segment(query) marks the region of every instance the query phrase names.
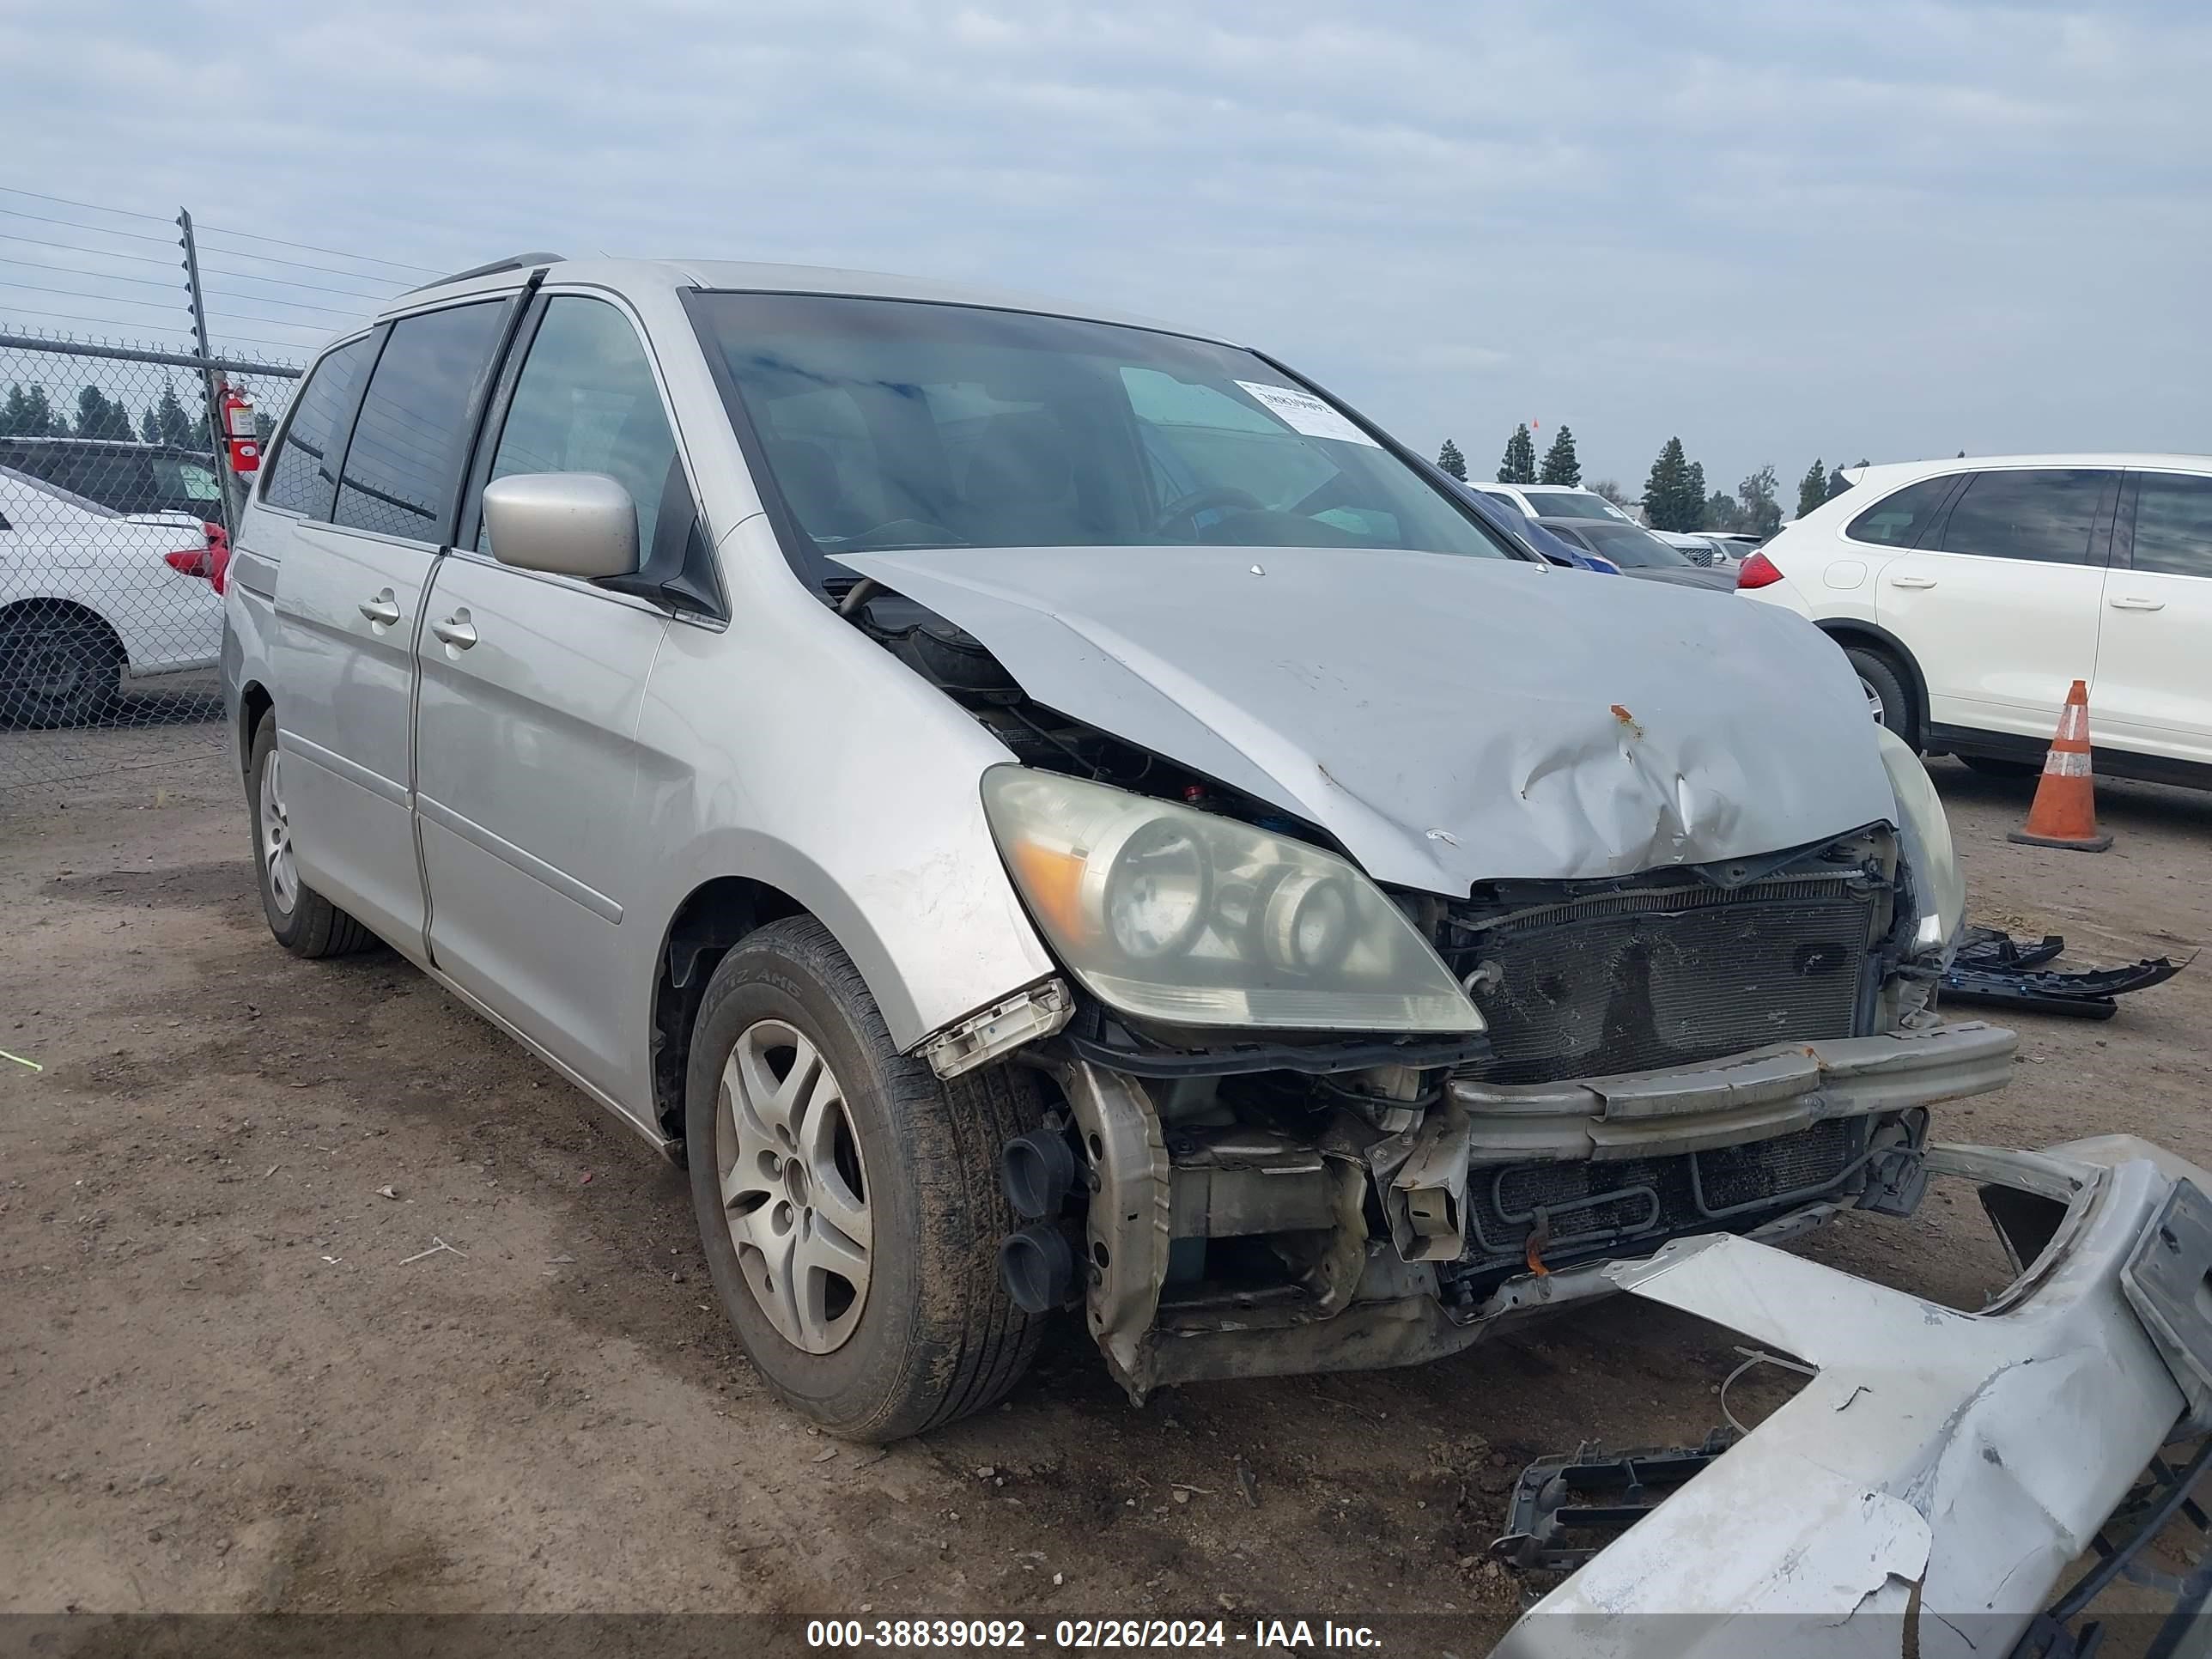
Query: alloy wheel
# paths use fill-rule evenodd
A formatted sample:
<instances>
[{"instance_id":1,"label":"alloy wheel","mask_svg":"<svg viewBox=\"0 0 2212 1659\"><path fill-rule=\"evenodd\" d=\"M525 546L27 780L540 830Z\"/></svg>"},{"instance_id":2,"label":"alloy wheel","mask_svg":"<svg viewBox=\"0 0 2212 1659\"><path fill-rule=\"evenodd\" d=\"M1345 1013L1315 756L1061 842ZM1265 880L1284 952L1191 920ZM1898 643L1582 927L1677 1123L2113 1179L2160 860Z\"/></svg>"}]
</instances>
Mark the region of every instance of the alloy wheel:
<instances>
[{"instance_id":1,"label":"alloy wheel","mask_svg":"<svg viewBox=\"0 0 2212 1659\"><path fill-rule=\"evenodd\" d=\"M763 1018L742 1031L723 1070L717 1101L716 1143L722 1208L743 1276L761 1310L783 1339L808 1354L833 1352L852 1335L865 1306L870 1279L872 1226L865 1168L842 1085L812 1040L783 1020Z\"/></svg>"},{"instance_id":2,"label":"alloy wheel","mask_svg":"<svg viewBox=\"0 0 2212 1659\"><path fill-rule=\"evenodd\" d=\"M298 878L280 778L281 751L271 750L263 769L259 788L259 844L270 894L280 914L290 915L297 899Z\"/></svg>"}]
</instances>

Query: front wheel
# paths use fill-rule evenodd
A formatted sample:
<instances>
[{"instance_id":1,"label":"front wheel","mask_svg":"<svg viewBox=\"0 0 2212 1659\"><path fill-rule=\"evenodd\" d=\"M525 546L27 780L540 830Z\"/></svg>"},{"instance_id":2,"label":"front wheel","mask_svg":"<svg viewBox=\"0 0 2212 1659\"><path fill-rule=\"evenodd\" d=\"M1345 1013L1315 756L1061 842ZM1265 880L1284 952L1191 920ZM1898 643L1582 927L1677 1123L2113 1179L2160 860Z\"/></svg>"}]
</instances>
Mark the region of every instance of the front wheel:
<instances>
[{"instance_id":1,"label":"front wheel","mask_svg":"<svg viewBox=\"0 0 2212 1659\"><path fill-rule=\"evenodd\" d=\"M686 1099L687 1161L704 1250L715 1288L753 1364L778 1397L835 1435L887 1443L941 1425L996 1401L1027 1369L1042 1327L1015 1307L1000 1284L996 1249L1017 1224L999 1188L999 1149L1040 1116L1030 1077L1003 1067L941 1083L926 1063L898 1052L860 975L824 928L809 918L789 918L751 933L722 958L702 1000L690 1054Z\"/></svg>"}]
</instances>

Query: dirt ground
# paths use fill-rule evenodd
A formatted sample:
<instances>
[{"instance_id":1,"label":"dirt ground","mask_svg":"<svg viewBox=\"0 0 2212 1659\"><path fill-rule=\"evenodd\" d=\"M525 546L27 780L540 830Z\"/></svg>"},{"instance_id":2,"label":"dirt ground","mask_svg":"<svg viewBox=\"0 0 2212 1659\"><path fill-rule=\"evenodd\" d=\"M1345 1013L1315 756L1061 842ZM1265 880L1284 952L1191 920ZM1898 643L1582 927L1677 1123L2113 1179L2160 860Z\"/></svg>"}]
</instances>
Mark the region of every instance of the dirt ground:
<instances>
[{"instance_id":1,"label":"dirt ground","mask_svg":"<svg viewBox=\"0 0 2212 1659\"><path fill-rule=\"evenodd\" d=\"M819 1438L767 1399L713 1305L679 1175L550 1073L389 953L303 964L268 940L255 903L241 795L216 766L156 767L161 735L118 732L105 781L0 816L0 1048L44 1066L0 1069L0 1612L684 1612L819 1616L1304 1614L1391 1610L1452 1616L1450 1650L1473 1659L1510 1620L1522 1587L1482 1559L1520 1466L1589 1437L1632 1444L1696 1440L1717 1422L1716 1386L1736 1362L1725 1334L1620 1300L1426 1368L1390 1374L1192 1387L1132 1409L1073 1333L1056 1340L1006 1406L920 1443L872 1452ZM2008 845L2027 793L1942 762L1935 766L1966 856L1977 919L2067 935L2069 961L2102 963L2191 950L2212 934L2212 795L2107 784L2100 802L2116 848L2094 857ZM2211 962L2094 1025L2026 1017L2013 1087L1942 1115L1940 1137L2036 1146L2095 1131L2132 1130L2212 1164ZM1847 1216L1807 1247L1826 1258L1971 1308L2003 1277L1971 1192L1942 1190L1911 1224ZM1783 1396L1757 1374L1730 1395L1741 1415Z\"/></svg>"}]
</instances>

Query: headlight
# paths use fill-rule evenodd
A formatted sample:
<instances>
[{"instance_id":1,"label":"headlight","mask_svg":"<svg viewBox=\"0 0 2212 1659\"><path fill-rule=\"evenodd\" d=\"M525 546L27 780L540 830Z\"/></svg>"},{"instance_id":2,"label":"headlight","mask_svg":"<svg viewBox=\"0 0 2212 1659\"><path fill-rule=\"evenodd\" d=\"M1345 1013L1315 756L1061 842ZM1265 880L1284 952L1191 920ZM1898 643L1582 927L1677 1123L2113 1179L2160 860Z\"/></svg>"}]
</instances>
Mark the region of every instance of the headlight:
<instances>
[{"instance_id":1,"label":"headlight","mask_svg":"<svg viewBox=\"0 0 2212 1659\"><path fill-rule=\"evenodd\" d=\"M1003 855L1038 925L1068 970L1103 1002L1125 1013L1175 1025L1380 1032L1475 1032L1483 1019L1409 920L1358 870L1329 852L1237 822L1094 783L1004 764L984 774L983 805Z\"/></svg>"},{"instance_id":2,"label":"headlight","mask_svg":"<svg viewBox=\"0 0 2212 1659\"><path fill-rule=\"evenodd\" d=\"M1875 726L1882 757L1897 800L1903 854L1911 872L1913 891L1920 912L1913 942L1917 950L1939 951L1947 961L1956 947L1965 921L1965 886L1942 802L1920 760L1911 746L1883 726Z\"/></svg>"}]
</instances>

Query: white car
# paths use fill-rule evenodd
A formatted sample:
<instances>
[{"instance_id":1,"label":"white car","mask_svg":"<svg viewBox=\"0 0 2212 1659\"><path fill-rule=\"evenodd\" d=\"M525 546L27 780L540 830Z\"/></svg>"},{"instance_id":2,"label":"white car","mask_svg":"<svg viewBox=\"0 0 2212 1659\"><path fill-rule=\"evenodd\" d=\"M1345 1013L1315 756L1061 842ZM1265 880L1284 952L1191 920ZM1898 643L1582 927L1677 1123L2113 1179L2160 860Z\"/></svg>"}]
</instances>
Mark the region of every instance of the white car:
<instances>
[{"instance_id":1,"label":"white car","mask_svg":"<svg viewBox=\"0 0 2212 1659\"><path fill-rule=\"evenodd\" d=\"M1638 523L1634 517L1595 492L1580 486L1533 483L1521 484L1481 482L1471 485L1478 491L1513 504L1523 516L1533 519L1553 518L1601 519L1631 524Z\"/></svg>"},{"instance_id":2,"label":"white car","mask_svg":"<svg viewBox=\"0 0 2212 1659\"><path fill-rule=\"evenodd\" d=\"M202 520L183 514L125 514L9 468L0 466L0 724L46 727L84 724L112 711L125 680L213 665L219 653L223 626L217 556Z\"/></svg>"},{"instance_id":3,"label":"white car","mask_svg":"<svg viewBox=\"0 0 2212 1659\"><path fill-rule=\"evenodd\" d=\"M2072 680L2087 682L2097 769L2116 775L2212 787L2212 457L2144 454L2072 454L1937 460L1854 470L1854 487L1785 528L1744 562L1738 592L1808 617L1844 647L1880 720L1929 752L1953 752L1978 770L2014 774L2039 767Z\"/></svg>"}]
</instances>

